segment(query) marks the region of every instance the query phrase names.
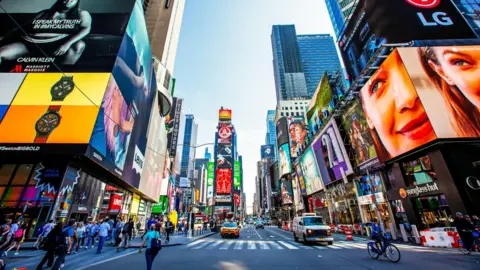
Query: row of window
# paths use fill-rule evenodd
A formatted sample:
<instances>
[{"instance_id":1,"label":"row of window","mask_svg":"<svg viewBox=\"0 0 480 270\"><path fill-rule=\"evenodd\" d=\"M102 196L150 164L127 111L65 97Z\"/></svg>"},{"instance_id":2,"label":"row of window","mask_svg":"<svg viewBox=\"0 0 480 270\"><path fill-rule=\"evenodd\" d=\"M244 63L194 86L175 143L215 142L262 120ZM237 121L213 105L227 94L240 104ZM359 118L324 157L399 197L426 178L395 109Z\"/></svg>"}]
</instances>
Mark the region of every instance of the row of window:
<instances>
[{"instance_id":1,"label":"row of window","mask_svg":"<svg viewBox=\"0 0 480 270\"><path fill-rule=\"evenodd\" d=\"M287 112L283 113L285 112L281 112L280 115L283 116L304 116L304 113L302 112L298 113L300 112L290 112L292 113Z\"/></svg>"},{"instance_id":2,"label":"row of window","mask_svg":"<svg viewBox=\"0 0 480 270\"><path fill-rule=\"evenodd\" d=\"M289 110L289 107L282 107L282 110ZM300 106L300 109L303 110L305 109L304 106ZM296 105L295 110L299 110L299 107L297 106ZM291 105L290 110L293 110L293 106L292 107ZM296 102L295 104L297 104Z\"/></svg>"}]
</instances>

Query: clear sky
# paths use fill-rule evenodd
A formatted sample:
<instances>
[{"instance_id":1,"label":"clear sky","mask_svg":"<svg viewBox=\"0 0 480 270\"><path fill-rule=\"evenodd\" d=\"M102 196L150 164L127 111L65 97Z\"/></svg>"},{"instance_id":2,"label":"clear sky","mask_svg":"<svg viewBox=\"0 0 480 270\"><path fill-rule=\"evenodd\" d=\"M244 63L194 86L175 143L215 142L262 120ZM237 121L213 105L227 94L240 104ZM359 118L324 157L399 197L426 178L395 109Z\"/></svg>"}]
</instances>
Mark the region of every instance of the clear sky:
<instances>
[{"instance_id":1,"label":"clear sky","mask_svg":"<svg viewBox=\"0 0 480 270\"><path fill-rule=\"evenodd\" d=\"M275 109L276 100L272 61L271 36L272 24L295 24L298 34L309 34L328 33L333 36L333 30L325 4L322 0L187 0L183 20L177 54L174 75L177 80L175 95L184 99L184 112L193 114L199 126L197 144L214 142L215 127L218 121L218 109L222 106L233 110L232 121L238 134L238 151L243 156L244 190L247 194L247 207L251 209L255 187L256 163L260 158L260 146L265 143L267 109ZM203 157L204 149L197 149L197 157Z\"/></svg>"}]
</instances>

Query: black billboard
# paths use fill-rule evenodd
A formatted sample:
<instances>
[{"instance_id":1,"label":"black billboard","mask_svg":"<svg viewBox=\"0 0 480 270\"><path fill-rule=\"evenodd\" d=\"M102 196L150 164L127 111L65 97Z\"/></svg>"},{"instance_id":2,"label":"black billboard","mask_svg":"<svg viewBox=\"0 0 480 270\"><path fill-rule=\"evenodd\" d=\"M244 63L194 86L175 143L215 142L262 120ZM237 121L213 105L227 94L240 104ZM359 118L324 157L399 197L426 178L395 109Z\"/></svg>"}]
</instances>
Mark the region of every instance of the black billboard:
<instances>
[{"instance_id":1,"label":"black billboard","mask_svg":"<svg viewBox=\"0 0 480 270\"><path fill-rule=\"evenodd\" d=\"M233 168L233 152L232 145L230 144L218 144L217 147L218 151L217 152L217 156L216 160L217 164L216 168Z\"/></svg>"},{"instance_id":2,"label":"black billboard","mask_svg":"<svg viewBox=\"0 0 480 270\"><path fill-rule=\"evenodd\" d=\"M274 159L275 154L274 149L274 145L262 145L261 148L261 159Z\"/></svg>"},{"instance_id":3,"label":"black billboard","mask_svg":"<svg viewBox=\"0 0 480 270\"><path fill-rule=\"evenodd\" d=\"M280 148L282 145L287 144L289 143L288 124L287 118L286 117L282 117L277 121L276 126L276 132L277 146Z\"/></svg>"},{"instance_id":4,"label":"black billboard","mask_svg":"<svg viewBox=\"0 0 480 270\"><path fill-rule=\"evenodd\" d=\"M69 1L59 0L2 0L0 14L0 72L56 72L60 70L64 72L110 72L116 59L131 14L136 0L104 0L100 2L96 0L73 0Z\"/></svg>"},{"instance_id":5,"label":"black billboard","mask_svg":"<svg viewBox=\"0 0 480 270\"><path fill-rule=\"evenodd\" d=\"M183 99L181 99L174 97L173 100L172 108L170 112L166 117L166 123L168 132L167 137L168 141L167 148L169 150L169 154L171 158L175 158L178 140L180 121Z\"/></svg>"}]
</instances>

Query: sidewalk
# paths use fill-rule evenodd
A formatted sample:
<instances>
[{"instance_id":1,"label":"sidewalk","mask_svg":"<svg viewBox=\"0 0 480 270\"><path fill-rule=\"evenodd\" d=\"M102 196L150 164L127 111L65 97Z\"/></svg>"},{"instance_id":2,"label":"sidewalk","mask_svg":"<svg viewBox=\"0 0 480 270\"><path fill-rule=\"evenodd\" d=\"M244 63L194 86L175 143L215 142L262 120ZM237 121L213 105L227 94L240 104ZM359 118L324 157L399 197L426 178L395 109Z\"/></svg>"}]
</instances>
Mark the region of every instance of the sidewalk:
<instances>
[{"instance_id":1,"label":"sidewalk","mask_svg":"<svg viewBox=\"0 0 480 270\"><path fill-rule=\"evenodd\" d=\"M165 247L182 245L187 244L194 241L216 234L215 232L211 232L207 230L202 234L198 235L191 238L187 238L185 234L179 234L175 233L175 235L170 235L170 239L169 243L165 243L165 238L166 237L162 236L162 246ZM33 246L35 242L25 242L21 244L20 250L37 250ZM132 247L140 247L143 240L138 236L130 241L129 246ZM106 241L105 246L111 247L110 241Z\"/></svg>"},{"instance_id":2,"label":"sidewalk","mask_svg":"<svg viewBox=\"0 0 480 270\"><path fill-rule=\"evenodd\" d=\"M411 243L413 242L404 242L402 238L397 238L397 240L391 240L392 243L409 245L414 246L420 246L422 245ZM354 233L353 238L353 240L356 241L367 241L371 238L365 235L355 235ZM346 235L341 233L333 233L332 235L336 238L342 240L346 240Z\"/></svg>"}]
</instances>

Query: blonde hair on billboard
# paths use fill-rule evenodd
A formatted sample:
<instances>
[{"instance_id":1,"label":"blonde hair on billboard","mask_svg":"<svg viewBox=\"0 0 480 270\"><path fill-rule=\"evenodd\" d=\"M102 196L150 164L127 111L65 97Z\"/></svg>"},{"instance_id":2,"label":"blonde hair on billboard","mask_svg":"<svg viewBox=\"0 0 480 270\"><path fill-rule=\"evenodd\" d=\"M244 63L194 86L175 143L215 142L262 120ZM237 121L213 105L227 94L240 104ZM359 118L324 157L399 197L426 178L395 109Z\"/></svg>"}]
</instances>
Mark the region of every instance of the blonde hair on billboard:
<instances>
[{"instance_id":1,"label":"blonde hair on billboard","mask_svg":"<svg viewBox=\"0 0 480 270\"><path fill-rule=\"evenodd\" d=\"M428 76L435 85L440 93L443 97L447 108L450 114L450 121L456 132L459 137L480 137L480 114L479 109L467 99L457 86L451 85L446 82L429 64L429 60L438 65L440 64L432 48L430 47L423 47L418 49L422 65L424 70Z\"/></svg>"}]
</instances>

